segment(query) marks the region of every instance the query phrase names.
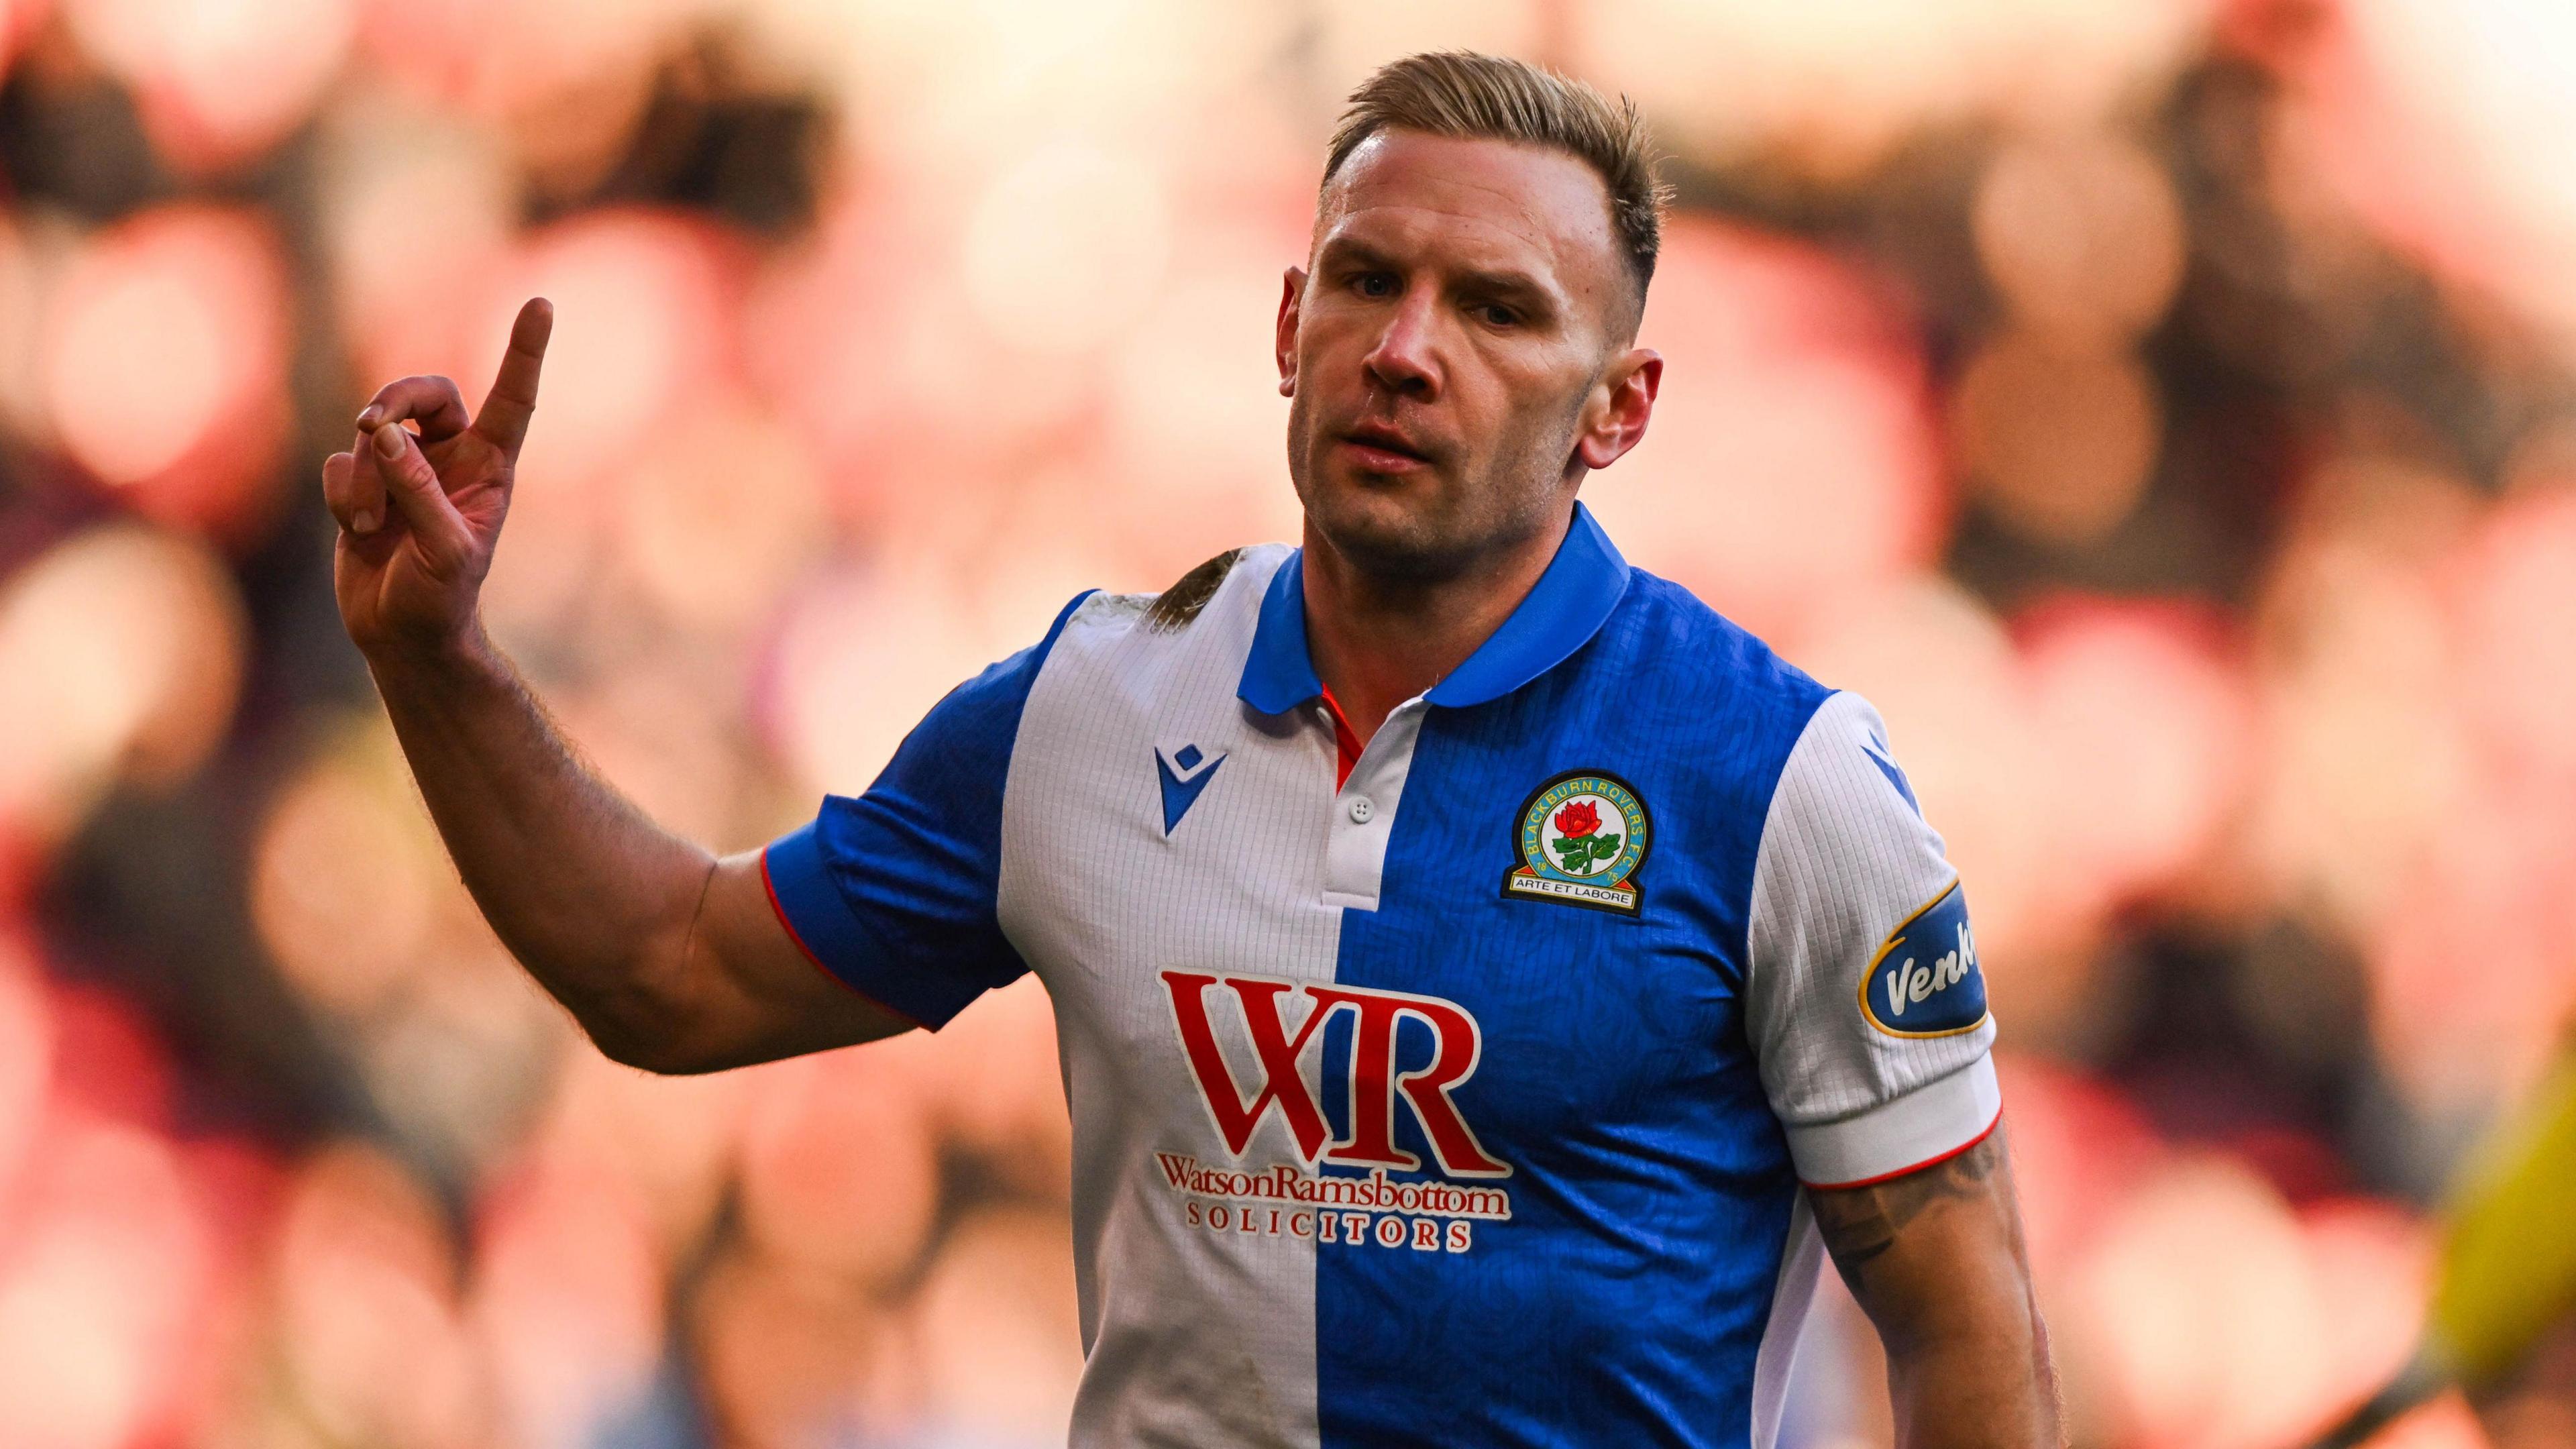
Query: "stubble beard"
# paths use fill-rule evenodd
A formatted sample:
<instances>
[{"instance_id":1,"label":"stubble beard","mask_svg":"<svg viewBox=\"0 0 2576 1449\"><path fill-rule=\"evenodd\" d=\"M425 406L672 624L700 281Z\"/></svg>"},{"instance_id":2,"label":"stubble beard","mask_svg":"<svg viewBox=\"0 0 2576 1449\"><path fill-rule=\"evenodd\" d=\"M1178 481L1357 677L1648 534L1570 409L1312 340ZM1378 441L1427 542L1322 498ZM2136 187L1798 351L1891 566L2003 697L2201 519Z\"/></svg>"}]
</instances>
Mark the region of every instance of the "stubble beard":
<instances>
[{"instance_id":1,"label":"stubble beard","mask_svg":"<svg viewBox=\"0 0 2576 1449\"><path fill-rule=\"evenodd\" d=\"M1473 571L1546 527L1558 507L1558 488L1572 444L1572 410L1552 426L1537 423L1490 455L1487 466L1471 478L1440 475L1410 504L1374 508L1347 506L1350 491L1372 491L1365 482L1354 488L1320 478L1332 440L1309 431L1307 398L1293 396L1288 426L1288 453L1292 482L1313 528L1344 558L1381 590L1398 594L1448 583ZM1408 486L1389 480L1387 491Z\"/></svg>"}]
</instances>

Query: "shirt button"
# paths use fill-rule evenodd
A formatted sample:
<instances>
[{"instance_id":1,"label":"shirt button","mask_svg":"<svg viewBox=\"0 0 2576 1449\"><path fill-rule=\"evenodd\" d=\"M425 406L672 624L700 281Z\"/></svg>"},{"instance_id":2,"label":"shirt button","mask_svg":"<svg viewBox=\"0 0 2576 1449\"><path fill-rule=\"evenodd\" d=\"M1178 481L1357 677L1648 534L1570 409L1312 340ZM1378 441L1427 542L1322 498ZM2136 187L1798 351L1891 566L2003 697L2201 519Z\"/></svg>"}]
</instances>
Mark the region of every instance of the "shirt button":
<instances>
[{"instance_id":1,"label":"shirt button","mask_svg":"<svg viewBox=\"0 0 2576 1449\"><path fill-rule=\"evenodd\" d=\"M1374 802L1366 796L1357 796L1350 800L1347 807L1350 820L1356 824L1365 825L1373 819L1375 812Z\"/></svg>"}]
</instances>

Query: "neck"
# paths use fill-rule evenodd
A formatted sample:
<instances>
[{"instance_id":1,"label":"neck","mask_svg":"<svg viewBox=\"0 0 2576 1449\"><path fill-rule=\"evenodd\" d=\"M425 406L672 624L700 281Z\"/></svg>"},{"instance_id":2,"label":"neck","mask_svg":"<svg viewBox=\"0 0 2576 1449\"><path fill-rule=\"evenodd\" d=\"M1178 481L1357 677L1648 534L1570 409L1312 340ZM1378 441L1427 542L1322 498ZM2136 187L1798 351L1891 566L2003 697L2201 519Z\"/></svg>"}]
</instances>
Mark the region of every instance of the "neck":
<instances>
[{"instance_id":1,"label":"neck","mask_svg":"<svg viewBox=\"0 0 2576 1449\"><path fill-rule=\"evenodd\" d=\"M1304 528L1303 588L1310 659L1321 682L1330 690L1355 734L1365 743L1397 705L1426 692L1466 660L1509 617L1545 571L1571 525L1571 506L1547 525L1438 580L1390 577L1363 569L1321 536L1310 518Z\"/></svg>"}]
</instances>

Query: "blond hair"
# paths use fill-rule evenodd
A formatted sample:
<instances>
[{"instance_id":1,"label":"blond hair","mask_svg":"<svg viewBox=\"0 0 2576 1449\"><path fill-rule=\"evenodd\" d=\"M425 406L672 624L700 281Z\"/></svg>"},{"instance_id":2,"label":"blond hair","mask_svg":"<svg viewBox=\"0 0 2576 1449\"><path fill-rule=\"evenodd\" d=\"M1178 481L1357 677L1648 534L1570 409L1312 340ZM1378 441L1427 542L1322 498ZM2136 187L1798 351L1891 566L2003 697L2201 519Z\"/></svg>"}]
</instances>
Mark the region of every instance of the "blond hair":
<instances>
[{"instance_id":1,"label":"blond hair","mask_svg":"<svg viewBox=\"0 0 2576 1449\"><path fill-rule=\"evenodd\" d=\"M1491 139L1554 148L1583 160L1600 176L1608 192L1612 221L1641 306L1658 255L1662 214L1673 193L1656 175L1657 156L1637 107L1624 94L1615 103L1589 85L1518 60L1466 51L1418 53L1386 64L1355 88L1334 132L1321 186L1327 189L1347 158L1369 138L1391 127L1453 138Z\"/></svg>"}]
</instances>

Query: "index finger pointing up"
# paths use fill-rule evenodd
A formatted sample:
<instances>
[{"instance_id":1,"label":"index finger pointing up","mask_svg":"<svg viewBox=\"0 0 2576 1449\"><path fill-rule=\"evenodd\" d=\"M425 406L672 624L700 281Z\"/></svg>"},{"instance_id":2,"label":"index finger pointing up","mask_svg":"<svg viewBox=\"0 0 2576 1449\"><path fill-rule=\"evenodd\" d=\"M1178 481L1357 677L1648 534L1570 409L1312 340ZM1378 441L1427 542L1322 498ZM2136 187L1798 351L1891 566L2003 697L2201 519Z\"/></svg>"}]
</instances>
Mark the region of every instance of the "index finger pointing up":
<instances>
[{"instance_id":1,"label":"index finger pointing up","mask_svg":"<svg viewBox=\"0 0 2576 1449\"><path fill-rule=\"evenodd\" d=\"M508 455L515 457L524 439L535 405L542 361L551 331L553 315L550 301L533 297L521 308L513 327L510 342L493 384L472 427Z\"/></svg>"}]
</instances>

